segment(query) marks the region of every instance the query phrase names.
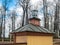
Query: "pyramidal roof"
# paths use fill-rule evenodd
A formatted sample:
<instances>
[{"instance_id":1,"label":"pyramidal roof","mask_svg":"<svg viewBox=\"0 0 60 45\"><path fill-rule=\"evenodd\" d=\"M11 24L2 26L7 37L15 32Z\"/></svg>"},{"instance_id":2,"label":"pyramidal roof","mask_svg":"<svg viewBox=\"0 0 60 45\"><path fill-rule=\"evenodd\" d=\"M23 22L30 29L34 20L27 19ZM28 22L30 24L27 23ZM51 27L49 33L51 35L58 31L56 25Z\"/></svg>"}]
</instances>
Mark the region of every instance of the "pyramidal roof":
<instances>
[{"instance_id":1,"label":"pyramidal roof","mask_svg":"<svg viewBox=\"0 0 60 45\"><path fill-rule=\"evenodd\" d=\"M49 33L54 33L40 26L37 26L32 24L28 24L24 26L20 28L19 28L12 32L24 32L28 31L33 32L38 32Z\"/></svg>"}]
</instances>

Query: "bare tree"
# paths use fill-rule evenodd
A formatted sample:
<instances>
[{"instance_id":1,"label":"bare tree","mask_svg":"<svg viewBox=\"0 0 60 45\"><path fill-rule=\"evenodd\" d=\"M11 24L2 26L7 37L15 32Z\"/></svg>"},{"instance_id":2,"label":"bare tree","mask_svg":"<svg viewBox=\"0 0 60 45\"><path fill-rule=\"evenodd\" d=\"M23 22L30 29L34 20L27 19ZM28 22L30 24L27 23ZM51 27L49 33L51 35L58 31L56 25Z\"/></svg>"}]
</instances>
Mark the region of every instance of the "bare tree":
<instances>
[{"instance_id":1,"label":"bare tree","mask_svg":"<svg viewBox=\"0 0 60 45\"><path fill-rule=\"evenodd\" d=\"M0 37L1 39L2 31L2 26L3 20L2 9L2 5L0 8Z\"/></svg>"},{"instance_id":2,"label":"bare tree","mask_svg":"<svg viewBox=\"0 0 60 45\"><path fill-rule=\"evenodd\" d=\"M10 34L12 27L11 29L11 24L9 24L9 39L11 43L12 39L12 35Z\"/></svg>"},{"instance_id":3,"label":"bare tree","mask_svg":"<svg viewBox=\"0 0 60 45\"><path fill-rule=\"evenodd\" d=\"M55 16L54 27L54 33L58 28L57 24L58 26L58 14L57 16L58 12L58 7L56 3L56 5Z\"/></svg>"},{"instance_id":4,"label":"bare tree","mask_svg":"<svg viewBox=\"0 0 60 45\"><path fill-rule=\"evenodd\" d=\"M47 0L43 0L43 4L44 10L43 9L44 13L44 27L48 29L49 29L49 17L47 11L48 11L47 8L48 8L47 4Z\"/></svg>"},{"instance_id":5,"label":"bare tree","mask_svg":"<svg viewBox=\"0 0 60 45\"><path fill-rule=\"evenodd\" d=\"M15 24L16 14L15 10L12 10L12 14L11 12L12 18L11 16L12 22L12 33L15 29Z\"/></svg>"},{"instance_id":6,"label":"bare tree","mask_svg":"<svg viewBox=\"0 0 60 45\"><path fill-rule=\"evenodd\" d=\"M31 0L18 0L18 3L21 7L22 5L23 11L23 15L22 22L22 26L27 24L28 22L28 10L29 6L28 8L29 2Z\"/></svg>"},{"instance_id":7,"label":"bare tree","mask_svg":"<svg viewBox=\"0 0 60 45\"><path fill-rule=\"evenodd\" d=\"M56 5L55 15L54 26L55 37L59 37L59 33L60 27L60 7L59 3L60 5L59 1Z\"/></svg>"},{"instance_id":8,"label":"bare tree","mask_svg":"<svg viewBox=\"0 0 60 45\"><path fill-rule=\"evenodd\" d=\"M3 24L4 28L2 30L3 34L3 38L2 38L4 42L5 34L5 25L6 21L5 23L6 18L5 20L6 15L6 11L7 11L9 7L8 8L8 3L10 3L10 0L4 0L2 1L3 11Z\"/></svg>"}]
</instances>

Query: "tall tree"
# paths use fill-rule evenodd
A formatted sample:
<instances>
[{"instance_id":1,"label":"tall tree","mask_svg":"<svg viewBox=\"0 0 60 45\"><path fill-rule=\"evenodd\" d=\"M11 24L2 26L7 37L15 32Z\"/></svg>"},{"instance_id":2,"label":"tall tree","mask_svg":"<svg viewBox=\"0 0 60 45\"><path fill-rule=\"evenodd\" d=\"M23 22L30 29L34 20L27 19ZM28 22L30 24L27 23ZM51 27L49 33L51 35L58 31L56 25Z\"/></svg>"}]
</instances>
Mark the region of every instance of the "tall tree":
<instances>
[{"instance_id":1,"label":"tall tree","mask_svg":"<svg viewBox=\"0 0 60 45\"><path fill-rule=\"evenodd\" d=\"M28 9L29 1L31 0L18 0L18 3L21 7L22 5L23 11L23 17L22 22L22 26L26 25L28 22Z\"/></svg>"},{"instance_id":2,"label":"tall tree","mask_svg":"<svg viewBox=\"0 0 60 45\"><path fill-rule=\"evenodd\" d=\"M6 16L6 12L8 9L9 8L8 3L10 3L11 0L2 0L3 12L3 24L4 28L2 29L3 35L2 33L3 37L3 41L5 37L5 22L6 18L5 20Z\"/></svg>"},{"instance_id":3,"label":"tall tree","mask_svg":"<svg viewBox=\"0 0 60 45\"><path fill-rule=\"evenodd\" d=\"M12 20L12 33L15 29L15 24L16 14L15 10L12 10L12 14L11 12L12 18L11 17Z\"/></svg>"},{"instance_id":4,"label":"tall tree","mask_svg":"<svg viewBox=\"0 0 60 45\"><path fill-rule=\"evenodd\" d=\"M55 15L54 26L54 30L57 38L58 37L60 36L59 34L60 32L59 33L60 29L60 1L58 1L58 3L56 5Z\"/></svg>"},{"instance_id":5,"label":"tall tree","mask_svg":"<svg viewBox=\"0 0 60 45\"><path fill-rule=\"evenodd\" d=\"M48 11L47 8L47 0L43 0L43 4L44 10L43 9L44 13L44 27L48 29L49 29L49 19L47 11Z\"/></svg>"},{"instance_id":6,"label":"tall tree","mask_svg":"<svg viewBox=\"0 0 60 45\"><path fill-rule=\"evenodd\" d=\"M1 39L2 32L2 28L3 18L2 11L2 7L0 7L0 37Z\"/></svg>"},{"instance_id":7,"label":"tall tree","mask_svg":"<svg viewBox=\"0 0 60 45\"><path fill-rule=\"evenodd\" d=\"M56 5L55 15L54 26L54 33L58 28L58 14L57 16L58 12L58 7L56 3Z\"/></svg>"}]
</instances>

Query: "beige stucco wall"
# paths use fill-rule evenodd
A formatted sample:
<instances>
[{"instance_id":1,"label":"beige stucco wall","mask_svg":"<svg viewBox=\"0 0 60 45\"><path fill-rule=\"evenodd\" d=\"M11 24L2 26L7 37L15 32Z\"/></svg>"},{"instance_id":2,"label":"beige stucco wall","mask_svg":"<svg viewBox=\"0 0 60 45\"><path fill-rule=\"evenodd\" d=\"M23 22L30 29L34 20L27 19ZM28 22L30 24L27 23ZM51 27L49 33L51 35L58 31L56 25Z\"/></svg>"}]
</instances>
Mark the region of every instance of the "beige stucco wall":
<instances>
[{"instance_id":1,"label":"beige stucco wall","mask_svg":"<svg viewBox=\"0 0 60 45\"><path fill-rule=\"evenodd\" d=\"M53 45L53 36L16 36L16 43L27 43L27 45Z\"/></svg>"},{"instance_id":2,"label":"beige stucco wall","mask_svg":"<svg viewBox=\"0 0 60 45\"><path fill-rule=\"evenodd\" d=\"M27 42L27 36L16 36L16 43L23 43Z\"/></svg>"},{"instance_id":3,"label":"beige stucco wall","mask_svg":"<svg viewBox=\"0 0 60 45\"><path fill-rule=\"evenodd\" d=\"M27 42L29 42L26 44L31 45L53 45L53 37L51 36L28 36Z\"/></svg>"}]
</instances>

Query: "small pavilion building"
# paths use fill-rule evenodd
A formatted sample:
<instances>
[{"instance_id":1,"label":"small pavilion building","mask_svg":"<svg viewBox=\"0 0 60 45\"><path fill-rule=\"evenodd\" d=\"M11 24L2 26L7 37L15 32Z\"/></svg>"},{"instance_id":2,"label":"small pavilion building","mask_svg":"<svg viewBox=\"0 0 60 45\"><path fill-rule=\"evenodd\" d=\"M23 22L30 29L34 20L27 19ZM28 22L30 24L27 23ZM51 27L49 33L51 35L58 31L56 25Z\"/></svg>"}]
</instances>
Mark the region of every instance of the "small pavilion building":
<instances>
[{"instance_id":1,"label":"small pavilion building","mask_svg":"<svg viewBox=\"0 0 60 45\"><path fill-rule=\"evenodd\" d=\"M12 32L14 39L14 43L18 45L53 45L53 33L50 31L40 26L40 20L41 19L37 18L37 14L34 14L37 13L37 10L33 10L34 12L33 17L31 18L29 18L29 24L25 25L24 26L17 29L16 31Z\"/></svg>"}]
</instances>

